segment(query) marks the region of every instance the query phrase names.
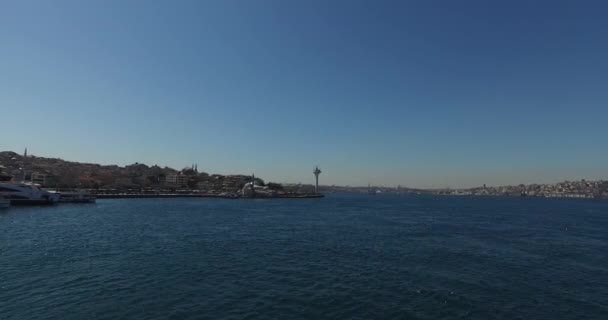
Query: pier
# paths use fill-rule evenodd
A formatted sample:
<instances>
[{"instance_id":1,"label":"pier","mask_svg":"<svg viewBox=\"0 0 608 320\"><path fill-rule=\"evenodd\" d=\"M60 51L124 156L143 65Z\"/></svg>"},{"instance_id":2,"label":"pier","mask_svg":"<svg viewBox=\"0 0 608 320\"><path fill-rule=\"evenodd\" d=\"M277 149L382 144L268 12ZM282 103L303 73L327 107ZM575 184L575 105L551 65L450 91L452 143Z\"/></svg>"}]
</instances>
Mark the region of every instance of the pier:
<instances>
[{"instance_id":1,"label":"pier","mask_svg":"<svg viewBox=\"0 0 608 320\"><path fill-rule=\"evenodd\" d=\"M97 199L116 199L139 198L190 198L205 197L205 195L195 194L96 194ZM215 197L220 197L219 195Z\"/></svg>"},{"instance_id":2,"label":"pier","mask_svg":"<svg viewBox=\"0 0 608 320\"><path fill-rule=\"evenodd\" d=\"M143 198L211 198L234 199L242 198L234 195L218 194L96 194L97 199L120 199ZM322 198L325 196L322 194L280 194L273 197L255 197L252 199L297 199L318 198Z\"/></svg>"}]
</instances>

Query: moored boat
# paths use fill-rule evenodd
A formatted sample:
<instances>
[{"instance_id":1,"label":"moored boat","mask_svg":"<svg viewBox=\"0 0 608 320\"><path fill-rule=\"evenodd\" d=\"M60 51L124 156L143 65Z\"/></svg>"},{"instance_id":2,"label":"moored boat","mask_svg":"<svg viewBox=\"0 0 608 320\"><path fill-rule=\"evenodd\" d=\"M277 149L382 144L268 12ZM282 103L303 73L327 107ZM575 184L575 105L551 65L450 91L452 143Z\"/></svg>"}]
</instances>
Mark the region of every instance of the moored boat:
<instances>
[{"instance_id":1,"label":"moored boat","mask_svg":"<svg viewBox=\"0 0 608 320\"><path fill-rule=\"evenodd\" d=\"M80 191L72 192L62 192L60 197L59 202L64 203L95 203L96 201L96 196L92 194L82 190L78 190Z\"/></svg>"},{"instance_id":2,"label":"moored boat","mask_svg":"<svg viewBox=\"0 0 608 320\"><path fill-rule=\"evenodd\" d=\"M40 188L38 185L29 183L9 182L0 182L0 197L10 200L10 204L15 205L25 204L32 205L39 205L54 204L58 202L61 194L49 192Z\"/></svg>"}]
</instances>

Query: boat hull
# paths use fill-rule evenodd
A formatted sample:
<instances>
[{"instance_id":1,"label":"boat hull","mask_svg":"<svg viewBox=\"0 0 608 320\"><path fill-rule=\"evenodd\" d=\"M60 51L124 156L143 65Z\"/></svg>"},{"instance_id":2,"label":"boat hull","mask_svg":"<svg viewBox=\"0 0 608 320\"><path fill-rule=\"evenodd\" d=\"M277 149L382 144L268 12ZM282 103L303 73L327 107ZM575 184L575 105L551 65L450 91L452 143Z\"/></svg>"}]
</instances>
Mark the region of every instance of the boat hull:
<instances>
[{"instance_id":1,"label":"boat hull","mask_svg":"<svg viewBox=\"0 0 608 320\"><path fill-rule=\"evenodd\" d=\"M10 204L13 205L52 205L56 203L57 202L47 199L10 199Z\"/></svg>"},{"instance_id":2,"label":"boat hull","mask_svg":"<svg viewBox=\"0 0 608 320\"><path fill-rule=\"evenodd\" d=\"M61 203L95 203L97 199L93 198L70 198L64 197L62 196L59 201Z\"/></svg>"}]
</instances>

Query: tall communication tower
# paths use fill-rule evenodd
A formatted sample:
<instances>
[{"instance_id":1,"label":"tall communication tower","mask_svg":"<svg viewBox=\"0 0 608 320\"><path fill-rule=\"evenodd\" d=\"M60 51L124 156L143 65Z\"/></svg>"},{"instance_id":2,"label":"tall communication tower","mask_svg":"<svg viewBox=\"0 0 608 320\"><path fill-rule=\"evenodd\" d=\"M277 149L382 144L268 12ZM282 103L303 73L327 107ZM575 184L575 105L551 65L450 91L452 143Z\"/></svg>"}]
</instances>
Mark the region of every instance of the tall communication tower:
<instances>
[{"instance_id":1,"label":"tall communication tower","mask_svg":"<svg viewBox=\"0 0 608 320\"><path fill-rule=\"evenodd\" d=\"M314 173L316 179L315 188L315 193L318 193L318 185L319 173L320 175L322 171L316 165L314 172L313 170L313 175Z\"/></svg>"}]
</instances>

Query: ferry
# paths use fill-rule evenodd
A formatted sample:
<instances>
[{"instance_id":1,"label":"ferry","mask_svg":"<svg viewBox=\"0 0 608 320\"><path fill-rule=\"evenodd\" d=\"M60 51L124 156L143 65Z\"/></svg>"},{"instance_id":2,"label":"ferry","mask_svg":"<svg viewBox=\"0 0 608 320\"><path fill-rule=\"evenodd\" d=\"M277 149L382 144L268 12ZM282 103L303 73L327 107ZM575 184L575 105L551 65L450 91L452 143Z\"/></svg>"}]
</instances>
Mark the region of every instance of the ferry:
<instances>
[{"instance_id":1,"label":"ferry","mask_svg":"<svg viewBox=\"0 0 608 320\"><path fill-rule=\"evenodd\" d=\"M62 192L60 197L59 202L64 203L95 203L96 201L96 196L92 194L82 190L77 190L79 191L71 192Z\"/></svg>"},{"instance_id":2,"label":"ferry","mask_svg":"<svg viewBox=\"0 0 608 320\"><path fill-rule=\"evenodd\" d=\"M10 201L11 205L28 204L38 204L42 205L47 204L54 204L58 202L61 196L59 193L54 193L41 189L38 185L30 183L8 182L0 182L0 196Z\"/></svg>"}]
</instances>

